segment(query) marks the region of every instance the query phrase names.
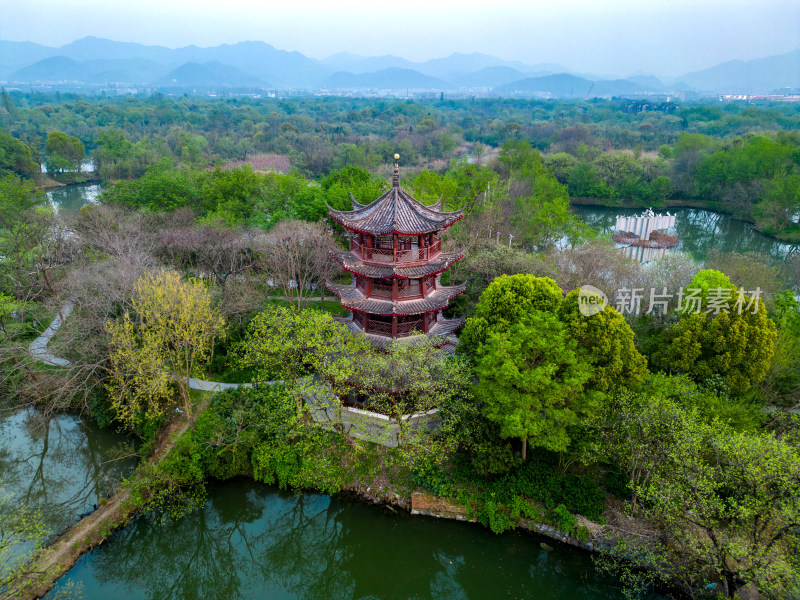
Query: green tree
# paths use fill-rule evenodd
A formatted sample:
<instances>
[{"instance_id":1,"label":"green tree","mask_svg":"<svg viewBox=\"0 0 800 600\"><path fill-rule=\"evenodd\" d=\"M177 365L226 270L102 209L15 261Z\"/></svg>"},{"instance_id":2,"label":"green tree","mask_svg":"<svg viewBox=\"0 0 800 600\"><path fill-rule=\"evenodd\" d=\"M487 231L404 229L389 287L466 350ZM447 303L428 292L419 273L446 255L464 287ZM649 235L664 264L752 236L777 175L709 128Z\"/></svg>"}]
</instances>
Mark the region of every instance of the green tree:
<instances>
[{"instance_id":1,"label":"green tree","mask_svg":"<svg viewBox=\"0 0 800 600\"><path fill-rule=\"evenodd\" d=\"M31 148L26 144L15 138L5 130L0 129L0 176L6 175L5 171L11 171L19 175L27 177L31 177L40 171L39 166L33 158Z\"/></svg>"},{"instance_id":2,"label":"green tree","mask_svg":"<svg viewBox=\"0 0 800 600\"><path fill-rule=\"evenodd\" d=\"M45 144L46 160L47 169L49 173L68 171L68 170L79 171L83 160L85 157L85 149L83 143L77 138L56 130L49 133Z\"/></svg>"},{"instance_id":3,"label":"green tree","mask_svg":"<svg viewBox=\"0 0 800 600\"><path fill-rule=\"evenodd\" d=\"M204 366L210 360L215 339L223 333L224 321L213 305L207 287L200 282L183 280L176 272L162 271L138 279L132 300L133 314L126 311L120 320L106 324L110 340L110 376L107 387L116 416L131 428L162 416L173 400L173 383L177 385L181 402L188 417L194 420L190 395L190 378L201 375Z\"/></svg>"},{"instance_id":4,"label":"green tree","mask_svg":"<svg viewBox=\"0 0 800 600\"><path fill-rule=\"evenodd\" d=\"M600 435L599 451L613 458L628 473L633 495L641 500L642 514L658 525L661 539L648 547L629 539L620 542L620 554L636 566L656 570L657 577L691 594L702 593L710 579L725 596L732 598L749 582L766 598L787 598L797 592L800 575L795 557L798 542L797 529L800 524L800 457L795 447L768 434L738 432L714 421L704 421L693 411L682 408L669 398L644 396L623 398L610 412L609 429Z\"/></svg>"},{"instance_id":5,"label":"green tree","mask_svg":"<svg viewBox=\"0 0 800 600\"><path fill-rule=\"evenodd\" d=\"M363 337L354 336L342 325L333 320L330 314L311 309L301 310L279 306L271 306L251 320L244 338L235 348L239 366L253 370L255 381L281 380L294 394L298 415L303 413L303 379L315 375L327 376L329 380L342 382L352 379L356 367L353 357L367 350L368 346Z\"/></svg>"},{"instance_id":6,"label":"green tree","mask_svg":"<svg viewBox=\"0 0 800 600\"><path fill-rule=\"evenodd\" d=\"M580 417L589 409L590 394L583 394L584 386L591 376L591 367L579 355L576 341L570 338L567 329L552 312L534 310L527 313L506 331L492 331L477 351L475 372L479 380L476 386L477 396L484 401L483 413L490 420L499 424L501 437L516 437L522 441L522 459L526 458L528 444L554 451L564 452L569 444L568 427L578 425Z\"/></svg>"},{"instance_id":7,"label":"green tree","mask_svg":"<svg viewBox=\"0 0 800 600\"><path fill-rule=\"evenodd\" d=\"M555 312L562 299L562 291L553 279L524 274L506 275L495 278L483 293L476 307L475 317L468 319L463 330L458 348L459 352L474 355L492 332L507 330L530 311L540 311Z\"/></svg>"},{"instance_id":8,"label":"green tree","mask_svg":"<svg viewBox=\"0 0 800 600\"><path fill-rule=\"evenodd\" d=\"M647 373L647 361L638 351L634 344L634 334L629 324L612 306L606 306L599 313L589 316L581 315L579 308L579 290L574 290L567 295L559 306L558 313L559 318L566 326L571 338L576 340L578 348L592 367L592 374L586 387L602 392L615 392L636 387Z\"/></svg>"},{"instance_id":9,"label":"green tree","mask_svg":"<svg viewBox=\"0 0 800 600\"><path fill-rule=\"evenodd\" d=\"M702 382L717 374L733 395L741 395L762 379L768 371L774 351L777 334L775 324L767 315L764 302L759 298L749 297L743 289L737 289L722 272L709 269L698 272L686 290L698 290L700 301L697 305L685 298L680 320L669 332L670 344L665 350L665 358L671 367L690 376L694 381Z\"/></svg>"},{"instance_id":10,"label":"green tree","mask_svg":"<svg viewBox=\"0 0 800 600\"><path fill-rule=\"evenodd\" d=\"M41 288L37 286L38 271L36 264L48 237L52 234L53 212L46 203L46 196L36 189L34 182L20 180L16 175L10 174L0 180L0 253L4 258L0 264L0 270L4 275L2 285L8 285L17 300L25 300L37 295Z\"/></svg>"}]
</instances>

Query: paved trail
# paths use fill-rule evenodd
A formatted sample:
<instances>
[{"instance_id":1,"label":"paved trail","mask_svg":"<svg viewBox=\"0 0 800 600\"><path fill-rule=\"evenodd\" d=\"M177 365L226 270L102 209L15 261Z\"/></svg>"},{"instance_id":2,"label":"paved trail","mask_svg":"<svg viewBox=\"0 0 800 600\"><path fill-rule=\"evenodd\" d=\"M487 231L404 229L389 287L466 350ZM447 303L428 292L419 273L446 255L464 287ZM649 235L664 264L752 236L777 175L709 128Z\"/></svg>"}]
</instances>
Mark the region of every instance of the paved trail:
<instances>
[{"instance_id":1,"label":"paved trail","mask_svg":"<svg viewBox=\"0 0 800 600\"><path fill-rule=\"evenodd\" d=\"M29 355L35 360L51 366L70 367L72 363L66 359L54 356L48 349L49 343L74 308L74 301L68 301L60 310L58 314L42 334L31 343L28 350ZM253 386L249 383L240 384L209 381L191 377L189 385L190 389L215 392ZM269 385L274 382L265 382Z\"/></svg>"}]
</instances>

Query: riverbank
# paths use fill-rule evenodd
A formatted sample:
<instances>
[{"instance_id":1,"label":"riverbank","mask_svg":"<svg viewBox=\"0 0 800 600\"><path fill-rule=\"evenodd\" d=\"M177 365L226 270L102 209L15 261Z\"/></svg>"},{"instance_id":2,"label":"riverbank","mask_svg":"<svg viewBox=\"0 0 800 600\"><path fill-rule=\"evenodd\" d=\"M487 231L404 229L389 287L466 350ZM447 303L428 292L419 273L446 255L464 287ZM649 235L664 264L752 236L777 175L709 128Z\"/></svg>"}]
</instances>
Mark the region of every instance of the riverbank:
<instances>
[{"instance_id":1,"label":"riverbank","mask_svg":"<svg viewBox=\"0 0 800 600\"><path fill-rule=\"evenodd\" d=\"M0 600L34 600L42 597L49 592L57 580L73 567L80 557L104 542L115 529L125 526L141 509L141 501L134 499L129 488L124 486L105 503L60 534L48 545L37 552L22 578L14 583L0 595ZM147 462L155 467L168 455L176 443L187 430L191 422L183 414L176 416L159 434L155 444L155 449Z\"/></svg>"},{"instance_id":2,"label":"riverbank","mask_svg":"<svg viewBox=\"0 0 800 600\"><path fill-rule=\"evenodd\" d=\"M665 210L677 208L707 210L726 215L732 218L747 224L755 230L764 235L778 241L791 244L800 243L800 225L795 224L792 228L787 231L776 233L764 228L758 227L754 220L743 218L727 209L723 203L691 199L671 199L658 206L657 210ZM651 206L631 199L613 199L589 197L578 197L570 196L570 204L576 206L592 206L612 209L645 210Z\"/></svg>"},{"instance_id":3,"label":"riverbank","mask_svg":"<svg viewBox=\"0 0 800 600\"><path fill-rule=\"evenodd\" d=\"M80 173L72 173L60 174L51 176L47 174L40 174L35 176L34 180L36 184L36 188L45 192L70 186L74 186L94 184L100 184L102 180L97 172L82 172Z\"/></svg>"}]
</instances>

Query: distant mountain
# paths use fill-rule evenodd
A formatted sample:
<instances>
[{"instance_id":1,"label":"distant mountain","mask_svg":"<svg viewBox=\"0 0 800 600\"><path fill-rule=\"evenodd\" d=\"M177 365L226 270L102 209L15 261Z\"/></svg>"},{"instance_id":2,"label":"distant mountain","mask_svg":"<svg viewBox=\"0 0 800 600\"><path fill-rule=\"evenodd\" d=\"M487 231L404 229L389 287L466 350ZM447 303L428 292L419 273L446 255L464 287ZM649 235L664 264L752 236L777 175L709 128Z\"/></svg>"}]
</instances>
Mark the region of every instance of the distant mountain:
<instances>
[{"instance_id":1,"label":"distant mountain","mask_svg":"<svg viewBox=\"0 0 800 600\"><path fill-rule=\"evenodd\" d=\"M636 73L624 79L615 76L572 72L558 64L527 64L478 53L457 53L423 62L415 62L393 55L368 57L342 52L317 61L300 53L279 50L266 43L250 41L204 48L192 45L176 49L110 40L89 36L57 48L26 42L0 42L0 80L22 83L42 83L71 85L124 83L139 86L163 85L170 79L171 85L188 87L243 86L270 86L288 89L314 89L448 90L488 88L501 95L549 94L556 97L572 97L626 95L642 92L667 92L679 89L706 92L768 93L783 88L800 88L800 51L751 61L730 61L665 82L648 73Z\"/></svg>"},{"instance_id":2,"label":"distant mountain","mask_svg":"<svg viewBox=\"0 0 800 600\"><path fill-rule=\"evenodd\" d=\"M390 68L417 69L419 65L403 58L391 55L386 55L374 57L367 57L345 52L335 54L320 61L324 65L334 70L335 72L342 71L358 74L368 73Z\"/></svg>"},{"instance_id":3,"label":"distant mountain","mask_svg":"<svg viewBox=\"0 0 800 600\"><path fill-rule=\"evenodd\" d=\"M195 62L217 61L251 74L276 86L311 88L316 87L332 70L298 52L289 52L276 49L272 46L263 42L254 42L250 41L207 48L188 47L177 49L175 53L188 61Z\"/></svg>"},{"instance_id":4,"label":"distant mountain","mask_svg":"<svg viewBox=\"0 0 800 600\"><path fill-rule=\"evenodd\" d=\"M169 68L153 61L139 58L129 59L110 59L90 60L82 62L81 66L91 73L91 81L97 83L122 83L134 85L146 85L165 75Z\"/></svg>"},{"instance_id":5,"label":"distant mountain","mask_svg":"<svg viewBox=\"0 0 800 600\"><path fill-rule=\"evenodd\" d=\"M509 61L481 53L455 53L448 56L421 62L413 62L400 57L389 55L369 57L343 52L324 58L321 63L338 71L344 71L356 74L368 73L389 68L398 68L414 70L439 79L451 80L486 69L497 67L503 67L516 70L522 75L537 72L562 72L568 70L561 65L551 64L528 65L518 61Z\"/></svg>"},{"instance_id":6,"label":"distant mountain","mask_svg":"<svg viewBox=\"0 0 800 600\"><path fill-rule=\"evenodd\" d=\"M634 75L624 78L628 81L635 83L653 90L657 90L659 91L668 89L663 82L654 76L640 74L638 75Z\"/></svg>"},{"instance_id":7,"label":"distant mountain","mask_svg":"<svg viewBox=\"0 0 800 600\"><path fill-rule=\"evenodd\" d=\"M88 36L57 48L58 54L79 61L102 59L126 60L131 59L143 59L166 65L170 64L170 55L175 51L163 46L149 46L137 43L120 42L92 36Z\"/></svg>"},{"instance_id":8,"label":"distant mountain","mask_svg":"<svg viewBox=\"0 0 800 600\"><path fill-rule=\"evenodd\" d=\"M0 77L4 77L13 72L21 68L43 59L54 55L56 49L30 42L16 42L0 41Z\"/></svg>"},{"instance_id":9,"label":"distant mountain","mask_svg":"<svg viewBox=\"0 0 800 600\"><path fill-rule=\"evenodd\" d=\"M449 89L451 86L443 80L425 75L414 70L397 68L389 68L372 73L357 74L345 72L334 73L323 82L323 86L329 89L367 89L378 90L433 89L440 90Z\"/></svg>"},{"instance_id":10,"label":"distant mountain","mask_svg":"<svg viewBox=\"0 0 800 600\"><path fill-rule=\"evenodd\" d=\"M79 82L84 84L112 82L140 85L146 84L163 75L168 69L157 63L143 59L105 59L85 61L77 61L67 57L58 56L44 59L16 71L8 76L11 81L35 83Z\"/></svg>"},{"instance_id":11,"label":"distant mountain","mask_svg":"<svg viewBox=\"0 0 800 600\"><path fill-rule=\"evenodd\" d=\"M175 87L182 88L186 87L207 89L219 87L219 86L236 88L245 87L265 87L265 82L258 78L243 72L236 68L216 61L210 61L203 64L190 62L176 68L153 84L160 87Z\"/></svg>"},{"instance_id":12,"label":"distant mountain","mask_svg":"<svg viewBox=\"0 0 800 600\"><path fill-rule=\"evenodd\" d=\"M32 45L26 42L0 42L0 65L9 65L5 71L14 75L16 81L93 81L92 75L73 70L68 63L62 63L66 71L58 73L56 69L46 74L47 64L31 72L35 79L19 79L15 77L21 72L26 77L29 72L19 67L32 66L43 59L42 55L51 54L50 58L60 57L70 59L78 63L97 60L143 60L160 66L152 71L151 81L160 77L170 70L188 63L207 63L216 61L239 70L261 80L270 81L273 85L289 87L314 87L333 71L329 68L297 52L282 51L262 42L244 42L205 48L190 46L174 49L164 47L120 42L93 37L87 37L58 48ZM134 72L123 69L119 76L127 80L137 71L131 63L128 68ZM19 65L26 51L36 58ZM143 82L144 73L140 68L136 82ZM114 75L114 69L108 74Z\"/></svg>"},{"instance_id":13,"label":"distant mountain","mask_svg":"<svg viewBox=\"0 0 800 600\"><path fill-rule=\"evenodd\" d=\"M503 66L495 66L491 67L487 67L475 72L457 76L451 80L454 86L461 88L492 88L525 78L525 73L509 67Z\"/></svg>"},{"instance_id":14,"label":"distant mountain","mask_svg":"<svg viewBox=\"0 0 800 600\"><path fill-rule=\"evenodd\" d=\"M76 81L85 83L89 81L89 75L84 67L79 62L65 56L57 56L40 60L11 74L9 78L13 81L38 83L47 82Z\"/></svg>"},{"instance_id":15,"label":"distant mountain","mask_svg":"<svg viewBox=\"0 0 800 600\"><path fill-rule=\"evenodd\" d=\"M432 59L420 64L415 68L425 74L446 79L463 74L470 73L490 67L505 66L526 73L538 71L559 72L569 71L561 65L528 65L518 61L509 61L481 53L473 53L467 54L455 53L443 58Z\"/></svg>"},{"instance_id":16,"label":"distant mountain","mask_svg":"<svg viewBox=\"0 0 800 600\"><path fill-rule=\"evenodd\" d=\"M556 97L570 97L581 98L591 90L593 82L581 77L562 73L558 74L523 79L500 86L493 91L502 95L547 94Z\"/></svg>"},{"instance_id":17,"label":"distant mountain","mask_svg":"<svg viewBox=\"0 0 800 600\"><path fill-rule=\"evenodd\" d=\"M556 74L539 77L529 78L509 83L495 88L494 92L503 95L548 95L552 97L559 97L581 99L587 97L599 97L622 96L663 91L643 84L624 79L591 81L585 78L567 74Z\"/></svg>"},{"instance_id":18,"label":"distant mountain","mask_svg":"<svg viewBox=\"0 0 800 600\"><path fill-rule=\"evenodd\" d=\"M800 48L790 53L747 61L737 60L722 63L707 69L686 74L677 78L700 90L724 93L766 93L782 88L800 88Z\"/></svg>"}]
</instances>

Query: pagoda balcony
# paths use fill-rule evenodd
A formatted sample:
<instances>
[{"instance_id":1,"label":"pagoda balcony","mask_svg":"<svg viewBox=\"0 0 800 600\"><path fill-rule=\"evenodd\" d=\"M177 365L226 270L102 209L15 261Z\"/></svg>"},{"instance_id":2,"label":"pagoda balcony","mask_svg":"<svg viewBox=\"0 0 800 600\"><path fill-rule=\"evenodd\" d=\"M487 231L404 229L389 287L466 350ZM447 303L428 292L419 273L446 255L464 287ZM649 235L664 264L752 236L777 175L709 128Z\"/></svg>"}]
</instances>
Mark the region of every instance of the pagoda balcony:
<instances>
[{"instance_id":1,"label":"pagoda balcony","mask_svg":"<svg viewBox=\"0 0 800 600\"><path fill-rule=\"evenodd\" d=\"M397 248L369 247L365 244L361 244L355 240L351 240L351 250L357 257L366 262L395 264L396 263L417 263L429 261L437 256L441 253L441 240L436 240L432 245L427 247Z\"/></svg>"},{"instance_id":2,"label":"pagoda balcony","mask_svg":"<svg viewBox=\"0 0 800 600\"><path fill-rule=\"evenodd\" d=\"M398 285L397 296L398 300L423 298L428 293L435 289L432 282L423 282L423 283L407 285ZM356 286L358 290L368 297L389 300L393 300L393 287L390 285L385 285L373 283L369 284L369 293L367 293L367 283L364 279L360 278Z\"/></svg>"},{"instance_id":3,"label":"pagoda balcony","mask_svg":"<svg viewBox=\"0 0 800 600\"><path fill-rule=\"evenodd\" d=\"M428 332L424 332L424 318L410 320L397 324L397 333L392 338L392 323L370 319L366 323L366 330L364 316L357 313L347 318L337 318L336 320L347 326L352 333L364 333L373 344L380 349L388 349L393 340L398 340L402 339L410 343L416 343L427 338L432 340L438 347L452 334L464 325L465 318L444 319L440 314L436 320L430 320L428 327Z\"/></svg>"},{"instance_id":4,"label":"pagoda balcony","mask_svg":"<svg viewBox=\"0 0 800 600\"><path fill-rule=\"evenodd\" d=\"M440 311L447 307L450 301L465 291L465 284L453 286L437 286L425 295L392 300L390 295L384 298L373 294L366 296L363 290L355 284L345 285L327 282L326 286L333 294L339 298L343 307L362 313L368 313L374 315L397 315L401 316L416 315ZM417 286L407 286L408 293L414 292ZM373 286L373 291L377 286Z\"/></svg>"}]
</instances>

